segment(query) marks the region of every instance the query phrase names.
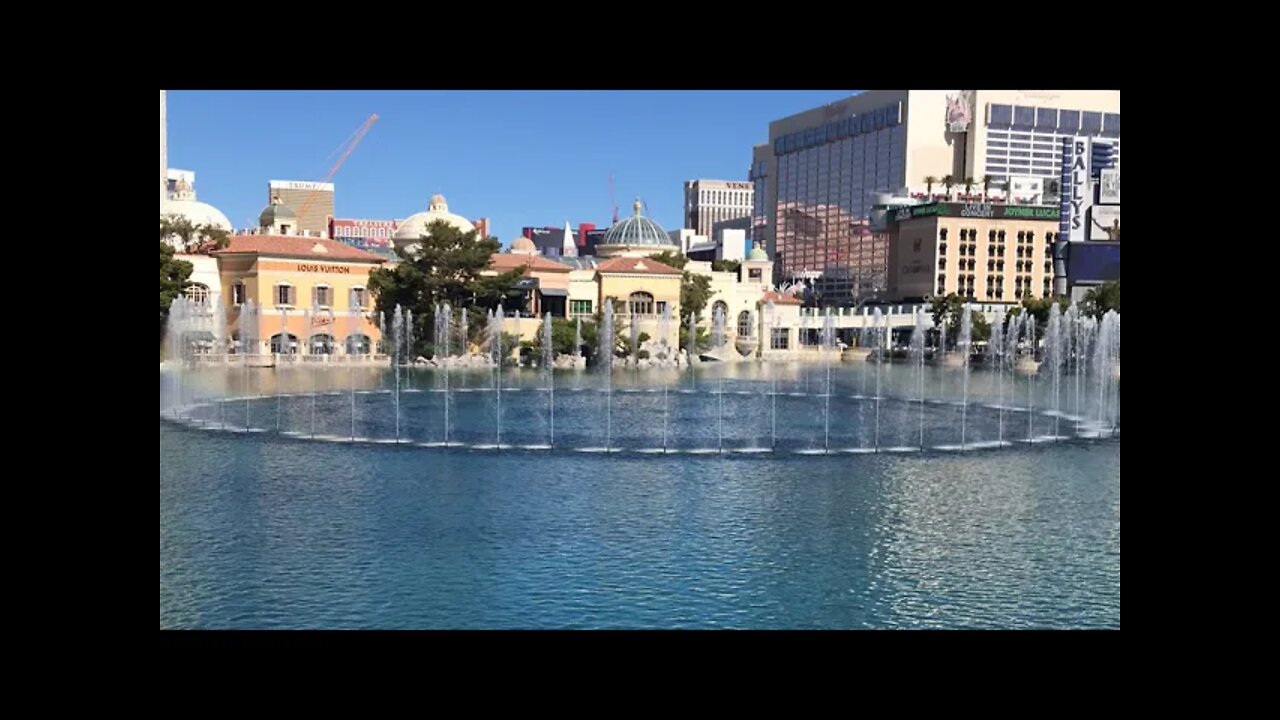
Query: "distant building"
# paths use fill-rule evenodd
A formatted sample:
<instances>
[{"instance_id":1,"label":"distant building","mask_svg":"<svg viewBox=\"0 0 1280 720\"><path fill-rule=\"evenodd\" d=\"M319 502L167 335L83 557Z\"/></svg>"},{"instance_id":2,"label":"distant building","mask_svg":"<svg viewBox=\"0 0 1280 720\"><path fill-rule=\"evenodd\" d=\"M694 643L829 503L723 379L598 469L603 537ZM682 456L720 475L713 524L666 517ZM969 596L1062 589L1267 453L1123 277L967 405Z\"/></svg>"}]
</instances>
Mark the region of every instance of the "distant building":
<instances>
[{"instance_id":1,"label":"distant building","mask_svg":"<svg viewBox=\"0 0 1280 720\"><path fill-rule=\"evenodd\" d=\"M538 252L545 257L560 257L565 255L565 227L524 227L521 231L522 236L532 241ZM595 243L604 235L604 230L597 231L594 223L580 223L576 231L571 232L571 242L576 248L578 256L595 255Z\"/></svg>"},{"instance_id":2,"label":"distant building","mask_svg":"<svg viewBox=\"0 0 1280 720\"><path fill-rule=\"evenodd\" d=\"M330 223L329 236L339 242L393 260L397 259L394 250L393 239L399 224L397 220L377 219L334 218Z\"/></svg>"},{"instance_id":3,"label":"distant building","mask_svg":"<svg viewBox=\"0 0 1280 720\"><path fill-rule=\"evenodd\" d=\"M334 217L334 184L302 181L270 180L268 184L268 203L276 196L298 216L297 229L307 233L328 233L330 218Z\"/></svg>"},{"instance_id":4,"label":"distant building","mask_svg":"<svg viewBox=\"0 0 1280 720\"><path fill-rule=\"evenodd\" d=\"M712 238L717 223L739 220L743 223L732 227L749 228L753 205L753 183L749 181L730 181L701 179L684 182L684 226L694 230L696 234Z\"/></svg>"}]
</instances>

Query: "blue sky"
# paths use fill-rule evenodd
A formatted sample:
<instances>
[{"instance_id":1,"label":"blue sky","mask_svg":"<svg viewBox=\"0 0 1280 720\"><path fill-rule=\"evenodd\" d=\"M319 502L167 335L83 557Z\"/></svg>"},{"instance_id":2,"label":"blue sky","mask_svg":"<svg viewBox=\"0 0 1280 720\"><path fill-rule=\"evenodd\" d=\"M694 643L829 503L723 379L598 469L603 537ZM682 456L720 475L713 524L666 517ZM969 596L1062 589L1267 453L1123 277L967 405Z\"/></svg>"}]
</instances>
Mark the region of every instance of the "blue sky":
<instances>
[{"instance_id":1,"label":"blue sky","mask_svg":"<svg viewBox=\"0 0 1280 720\"><path fill-rule=\"evenodd\" d=\"M745 180L753 145L766 141L769 121L846 97L856 91L170 91L167 97L169 166L195 171L199 199L220 208L237 228L252 226L267 200L266 185L269 179L322 181L338 154L329 155L374 112L380 118L336 175L336 215L342 217L401 219L425 209L431 194L444 193L452 211L470 218L490 217L493 232L506 245L522 227L592 222L603 228L610 223L609 174L614 173L619 211L625 217L637 195L645 199L653 217L668 230L681 226L683 181L698 178Z\"/></svg>"}]
</instances>

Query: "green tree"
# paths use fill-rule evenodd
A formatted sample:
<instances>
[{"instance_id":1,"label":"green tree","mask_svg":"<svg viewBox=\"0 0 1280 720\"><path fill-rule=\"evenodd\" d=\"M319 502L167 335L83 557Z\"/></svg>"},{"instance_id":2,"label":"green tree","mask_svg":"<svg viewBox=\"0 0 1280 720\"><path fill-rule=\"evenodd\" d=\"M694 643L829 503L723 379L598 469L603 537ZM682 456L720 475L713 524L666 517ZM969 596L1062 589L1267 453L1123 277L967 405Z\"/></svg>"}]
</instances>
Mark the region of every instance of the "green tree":
<instances>
[{"instance_id":1,"label":"green tree","mask_svg":"<svg viewBox=\"0 0 1280 720\"><path fill-rule=\"evenodd\" d=\"M1082 301L1081 310L1086 315L1100 319L1109 309L1120 313L1120 280L1105 282L1087 292Z\"/></svg>"},{"instance_id":2,"label":"green tree","mask_svg":"<svg viewBox=\"0 0 1280 720\"><path fill-rule=\"evenodd\" d=\"M736 260L723 259L721 260L716 260L712 262L712 270L720 272L732 272L736 274L740 272L741 261Z\"/></svg>"},{"instance_id":3,"label":"green tree","mask_svg":"<svg viewBox=\"0 0 1280 720\"><path fill-rule=\"evenodd\" d=\"M523 294L515 286L525 271L521 268L494 276L482 276L501 243L495 238L480 238L475 230L464 233L443 221L436 221L429 226L412 251L399 247L396 251L402 261L395 268L381 268L370 273L369 288L375 300L375 311L385 313L389 327L397 305L414 312L414 354L434 350L430 345L430 330L434 325L436 304L449 303L455 312L461 309L469 313L469 341L476 342L483 335L487 311L503 305L507 310L517 306Z\"/></svg>"},{"instance_id":4,"label":"green tree","mask_svg":"<svg viewBox=\"0 0 1280 720\"><path fill-rule=\"evenodd\" d=\"M932 194L932 186L939 181L935 176L930 175L925 177L924 180L926 182L927 190L927 194L931 196Z\"/></svg>"},{"instance_id":5,"label":"green tree","mask_svg":"<svg viewBox=\"0 0 1280 720\"><path fill-rule=\"evenodd\" d=\"M990 193L990 188L994 181L993 175L986 174L982 177L981 181L983 189L984 201Z\"/></svg>"},{"instance_id":6,"label":"green tree","mask_svg":"<svg viewBox=\"0 0 1280 720\"><path fill-rule=\"evenodd\" d=\"M931 303L931 313L935 327L939 327L945 322L948 329L947 335L948 347L954 347L959 334L966 300L957 294L951 293L943 297L934 297ZM983 342L989 340L991 332L990 324L982 313L975 310L971 312L971 342Z\"/></svg>"},{"instance_id":7,"label":"green tree","mask_svg":"<svg viewBox=\"0 0 1280 720\"><path fill-rule=\"evenodd\" d=\"M711 295L710 278L704 275L683 270L689 261L688 257L671 251L668 251L651 256L651 259L682 271L681 280L680 314L686 318L691 311L700 317L708 302Z\"/></svg>"},{"instance_id":8,"label":"green tree","mask_svg":"<svg viewBox=\"0 0 1280 720\"><path fill-rule=\"evenodd\" d=\"M975 183L975 179L971 176L967 176L963 178L962 183L965 189L966 195L970 194Z\"/></svg>"},{"instance_id":9,"label":"green tree","mask_svg":"<svg viewBox=\"0 0 1280 720\"><path fill-rule=\"evenodd\" d=\"M956 184L956 178L952 175L949 174L944 176L941 181L945 188L948 199L951 194L951 190Z\"/></svg>"},{"instance_id":10,"label":"green tree","mask_svg":"<svg viewBox=\"0 0 1280 720\"><path fill-rule=\"evenodd\" d=\"M166 243L160 242L160 334L162 338L172 301L181 293L194 268L190 262L174 259L174 249Z\"/></svg>"},{"instance_id":11,"label":"green tree","mask_svg":"<svg viewBox=\"0 0 1280 720\"><path fill-rule=\"evenodd\" d=\"M1057 304L1062 312L1066 311L1071 303L1069 298L1064 296L1055 297L1027 298L1022 301L1020 308L1016 308L1010 312L1010 316L1016 316L1022 312L1026 312L1035 318L1037 326L1042 328L1046 326L1048 322L1052 305Z\"/></svg>"},{"instance_id":12,"label":"green tree","mask_svg":"<svg viewBox=\"0 0 1280 720\"><path fill-rule=\"evenodd\" d=\"M161 215L159 224L161 241L176 237L180 242L180 251L191 254L208 254L216 250L224 248L229 244L230 234L227 230L212 224L193 225L185 216L174 214Z\"/></svg>"}]
</instances>

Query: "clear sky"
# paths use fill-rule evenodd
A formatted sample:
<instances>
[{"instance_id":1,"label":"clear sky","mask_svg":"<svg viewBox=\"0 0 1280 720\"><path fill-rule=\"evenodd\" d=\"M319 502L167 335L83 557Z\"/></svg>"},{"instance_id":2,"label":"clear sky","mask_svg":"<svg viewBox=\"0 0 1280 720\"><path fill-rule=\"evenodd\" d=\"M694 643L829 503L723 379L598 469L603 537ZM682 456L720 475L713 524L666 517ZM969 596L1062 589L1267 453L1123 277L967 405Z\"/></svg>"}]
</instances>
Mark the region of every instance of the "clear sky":
<instances>
[{"instance_id":1,"label":"clear sky","mask_svg":"<svg viewBox=\"0 0 1280 720\"><path fill-rule=\"evenodd\" d=\"M336 216L400 220L426 209L431 194L444 193L451 211L469 218L490 217L492 231L506 246L523 227L594 222L601 228L610 225L609 173L614 174L620 216L629 214L636 195L646 199L651 215L667 230L681 226L683 181L698 178L746 180L753 145L766 141L769 121L841 99L856 91L170 91L167 98L169 167L195 171L198 198L221 209L237 228L252 227L266 203L268 179L322 181L338 155L334 151L374 112L380 118L334 177Z\"/></svg>"}]
</instances>

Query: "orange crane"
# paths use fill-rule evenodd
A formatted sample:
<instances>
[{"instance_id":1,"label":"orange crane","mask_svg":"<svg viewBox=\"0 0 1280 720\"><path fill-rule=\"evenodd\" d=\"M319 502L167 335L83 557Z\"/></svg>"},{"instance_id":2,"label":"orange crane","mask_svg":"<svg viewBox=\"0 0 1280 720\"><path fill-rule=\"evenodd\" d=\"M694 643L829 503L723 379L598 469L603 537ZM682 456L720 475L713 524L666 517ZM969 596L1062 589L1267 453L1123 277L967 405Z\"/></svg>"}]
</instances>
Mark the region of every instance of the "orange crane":
<instances>
[{"instance_id":1,"label":"orange crane","mask_svg":"<svg viewBox=\"0 0 1280 720\"><path fill-rule=\"evenodd\" d=\"M614 179L613 174L610 172L609 179L609 187L612 210L612 222L615 226L618 222L618 211L615 194Z\"/></svg>"},{"instance_id":2,"label":"orange crane","mask_svg":"<svg viewBox=\"0 0 1280 720\"><path fill-rule=\"evenodd\" d=\"M345 148L322 182L329 183L374 123L380 117L374 113L358 128L345 144ZM313 192L296 212L300 219L319 194Z\"/></svg>"}]
</instances>

